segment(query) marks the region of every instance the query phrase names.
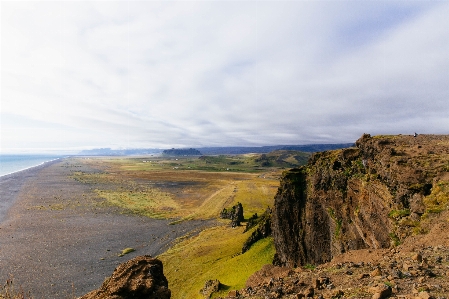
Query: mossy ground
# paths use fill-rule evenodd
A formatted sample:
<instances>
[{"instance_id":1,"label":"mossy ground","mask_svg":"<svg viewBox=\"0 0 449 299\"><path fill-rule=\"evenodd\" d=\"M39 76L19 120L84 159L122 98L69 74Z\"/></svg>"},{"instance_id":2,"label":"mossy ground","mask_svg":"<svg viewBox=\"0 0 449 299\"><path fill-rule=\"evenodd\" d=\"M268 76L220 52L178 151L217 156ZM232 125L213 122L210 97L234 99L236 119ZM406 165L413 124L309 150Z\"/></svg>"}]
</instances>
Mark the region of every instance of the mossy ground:
<instances>
[{"instance_id":1,"label":"mossy ground","mask_svg":"<svg viewBox=\"0 0 449 299\"><path fill-rule=\"evenodd\" d=\"M243 228L232 228L226 225L208 229L202 232L196 237L182 241L166 252L158 257L164 264L164 272L171 286L172 294L172 298L202 298L199 292L207 280L218 279L223 286L214 296L225 295L231 290L243 288L246 281L249 276L260 269L263 265L271 263L275 252L272 238L263 239L258 242L248 251L243 254L241 252L243 242L250 236L251 232L243 233Z\"/></svg>"}]
</instances>

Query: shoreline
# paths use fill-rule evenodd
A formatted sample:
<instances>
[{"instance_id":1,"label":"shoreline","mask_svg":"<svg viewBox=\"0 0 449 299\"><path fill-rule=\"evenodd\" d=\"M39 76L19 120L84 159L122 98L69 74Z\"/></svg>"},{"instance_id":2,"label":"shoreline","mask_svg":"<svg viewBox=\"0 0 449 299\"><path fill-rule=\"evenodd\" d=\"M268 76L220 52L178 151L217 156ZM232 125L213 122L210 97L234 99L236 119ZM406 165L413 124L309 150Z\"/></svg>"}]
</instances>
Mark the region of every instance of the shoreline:
<instances>
[{"instance_id":1,"label":"shoreline","mask_svg":"<svg viewBox=\"0 0 449 299\"><path fill-rule=\"evenodd\" d=\"M30 170L34 168L44 166L48 163L49 163L63 159L67 158L69 157L61 157L50 160L44 161L39 164L27 167L11 172L3 174L0 174L0 180L6 177L7 177L20 173L20 172Z\"/></svg>"},{"instance_id":2,"label":"shoreline","mask_svg":"<svg viewBox=\"0 0 449 299\"><path fill-rule=\"evenodd\" d=\"M16 201L17 195L23 185L31 178L37 174L41 170L45 168L50 166L63 158L58 158L46 162L7 174L0 176L0 225L1 225L9 210Z\"/></svg>"},{"instance_id":3,"label":"shoreline","mask_svg":"<svg viewBox=\"0 0 449 299\"><path fill-rule=\"evenodd\" d=\"M171 226L172 220L158 220L135 215L123 214L123 210L103 204L103 200L98 197L91 186L78 182L71 177L72 167L76 165L76 171L99 171L77 163L75 158L64 158L0 178L1 204L8 203L7 210L0 219L0 281L6 281L12 274L16 286L31 294L33 298L71 298L83 295L100 286L119 264L138 255L149 255L156 256L166 251L173 243L178 238L210 226L211 221L187 221ZM134 247L135 251L119 258L119 252L128 247Z\"/></svg>"}]
</instances>

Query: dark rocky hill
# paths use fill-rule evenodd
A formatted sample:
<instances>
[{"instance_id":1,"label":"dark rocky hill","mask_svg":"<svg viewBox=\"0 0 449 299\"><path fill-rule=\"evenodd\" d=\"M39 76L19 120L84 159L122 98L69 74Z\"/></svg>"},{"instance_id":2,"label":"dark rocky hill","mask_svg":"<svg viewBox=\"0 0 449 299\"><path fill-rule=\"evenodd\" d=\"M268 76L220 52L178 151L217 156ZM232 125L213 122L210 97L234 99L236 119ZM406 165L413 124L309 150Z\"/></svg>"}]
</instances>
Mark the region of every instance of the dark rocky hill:
<instances>
[{"instance_id":1,"label":"dark rocky hill","mask_svg":"<svg viewBox=\"0 0 449 299\"><path fill-rule=\"evenodd\" d=\"M165 156L201 156L202 154L201 152L196 149L191 148L187 149L176 149L172 148L174 149L168 149L163 151L162 154Z\"/></svg>"}]
</instances>

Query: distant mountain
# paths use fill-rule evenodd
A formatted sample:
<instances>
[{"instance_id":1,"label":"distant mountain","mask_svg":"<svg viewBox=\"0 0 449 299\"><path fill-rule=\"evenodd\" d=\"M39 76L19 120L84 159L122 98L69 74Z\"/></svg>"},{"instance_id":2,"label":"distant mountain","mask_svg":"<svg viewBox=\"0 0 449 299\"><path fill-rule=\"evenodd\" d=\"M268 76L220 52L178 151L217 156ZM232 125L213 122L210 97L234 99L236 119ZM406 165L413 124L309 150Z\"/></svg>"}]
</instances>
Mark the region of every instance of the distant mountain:
<instances>
[{"instance_id":1,"label":"distant mountain","mask_svg":"<svg viewBox=\"0 0 449 299\"><path fill-rule=\"evenodd\" d=\"M159 149L129 149L117 150L113 150L109 148L100 148L98 149L84 150L79 153L79 155L96 156L117 156L138 155L142 155L159 154L163 151Z\"/></svg>"},{"instance_id":2,"label":"distant mountain","mask_svg":"<svg viewBox=\"0 0 449 299\"><path fill-rule=\"evenodd\" d=\"M201 152L196 149L191 148L187 149L177 149L171 148L173 149L164 150L162 153L162 155L167 156L201 156L202 154Z\"/></svg>"},{"instance_id":3,"label":"distant mountain","mask_svg":"<svg viewBox=\"0 0 449 299\"><path fill-rule=\"evenodd\" d=\"M101 148L81 151L78 155L101 156L115 156L138 155L160 154L166 151L166 154L175 156L184 155L216 155L237 154L258 153L263 154L278 150L300 151L313 153L322 151L339 149L354 146L354 143L345 143L343 144L320 144L298 145L279 145L255 147L206 147L194 149L168 149L164 150L158 149L131 149L115 150L108 148ZM181 154L168 154L174 150L178 150L185 151L194 150L199 152L191 153L185 152Z\"/></svg>"},{"instance_id":4,"label":"distant mountain","mask_svg":"<svg viewBox=\"0 0 449 299\"><path fill-rule=\"evenodd\" d=\"M321 144L299 145L276 145L272 146L250 147L209 147L199 148L200 151L205 155L237 154L258 153L268 153L277 150L289 150L307 152L319 152L321 151L339 149L354 146L354 143L345 143L343 144Z\"/></svg>"}]
</instances>

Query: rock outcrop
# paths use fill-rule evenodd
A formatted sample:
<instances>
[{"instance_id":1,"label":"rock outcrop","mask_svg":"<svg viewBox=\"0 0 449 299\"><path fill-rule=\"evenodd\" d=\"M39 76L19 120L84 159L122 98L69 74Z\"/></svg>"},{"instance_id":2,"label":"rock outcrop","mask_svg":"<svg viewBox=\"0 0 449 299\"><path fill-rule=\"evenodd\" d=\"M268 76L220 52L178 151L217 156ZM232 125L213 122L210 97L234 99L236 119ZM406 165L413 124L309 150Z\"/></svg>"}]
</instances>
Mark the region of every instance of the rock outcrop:
<instances>
[{"instance_id":1,"label":"rock outcrop","mask_svg":"<svg viewBox=\"0 0 449 299\"><path fill-rule=\"evenodd\" d=\"M207 282L206 280L204 287L200 290L200 294L202 295L204 299L208 299L211 298L212 294L219 291L221 284L219 280L208 280Z\"/></svg>"},{"instance_id":2,"label":"rock outcrop","mask_svg":"<svg viewBox=\"0 0 449 299\"><path fill-rule=\"evenodd\" d=\"M233 206L228 210L229 209L224 208L220 214L220 218L225 219L230 219L231 221L231 226L233 227L240 226L241 222L244 221L243 211L243 207L241 203L237 203L237 205Z\"/></svg>"},{"instance_id":3,"label":"rock outcrop","mask_svg":"<svg viewBox=\"0 0 449 299\"><path fill-rule=\"evenodd\" d=\"M439 197L438 192L445 194L449 191L449 136L428 135L408 136L372 136L365 134L356 143L356 147L313 154L307 166L285 172L281 180L281 184L275 199L272 228L276 251L275 264L292 267L309 264L321 264L329 261L334 257L349 250L373 248L385 248L397 245L411 234L420 232L422 220L434 211L438 212L446 208L447 196Z\"/></svg>"},{"instance_id":4,"label":"rock outcrop","mask_svg":"<svg viewBox=\"0 0 449 299\"><path fill-rule=\"evenodd\" d=\"M122 264L117 267L110 278L106 279L102 286L98 290L94 290L78 299L169 299L171 296L171 292L168 288L168 283L163 273L163 266L161 261L150 256L139 256Z\"/></svg>"}]
</instances>

